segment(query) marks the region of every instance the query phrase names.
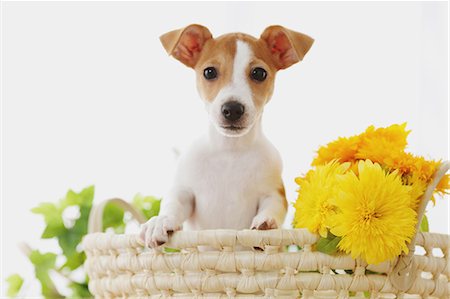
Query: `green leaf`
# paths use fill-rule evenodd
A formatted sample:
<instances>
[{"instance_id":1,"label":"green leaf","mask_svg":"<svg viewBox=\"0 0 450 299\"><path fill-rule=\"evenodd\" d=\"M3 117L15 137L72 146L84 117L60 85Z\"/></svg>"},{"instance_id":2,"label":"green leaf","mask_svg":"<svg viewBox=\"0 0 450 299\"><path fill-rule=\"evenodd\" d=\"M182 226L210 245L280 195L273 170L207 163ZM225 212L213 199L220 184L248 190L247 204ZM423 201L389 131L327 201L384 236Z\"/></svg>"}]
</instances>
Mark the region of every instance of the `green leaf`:
<instances>
[{"instance_id":1,"label":"green leaf","mask_svg":"<svg viewBox=\"0 0 450 299\"><path fill-rule=\"evenodd\" d=\"M67 259L68 260L72 258L77 252L76 248L80 242L82 237L83 236L79 234L72 228L70 229L66 229L66 232L58 237L58 243Z\"/></svg>"},{"instance_id":2,"label":"green leaf","mask_svg":"<svg viewBox=\"0 0 450 299\"><path fill-rule=\"evenodd\" d=\"M163 251L166 253L175 253L180 252L180 249L172 248L168 247L164 247Z\"/></svg>"},{"instance_id":3,"label":"green leaf","mask_svg":"<svg viewBox=\"0 0 450 299\"><path fill-rule=\"evenodd\" d=\"M20 275L16 274L14 274L5 279L8 284L7 295L9 297L16 297L19 292L23 284L23 279Z\"/></svg>"},{"instance_id":4,"label":"green leaf","mask_svg":"<svg viewBox=\"0 0 450 299\"><path fill-rule=\"evenodd\" d=\"M132 205L141 211L147 219L151 219L150 218L159 214L160 206L161 199L151 196L142 196L141 194L137 194L133 199L132 201Z\"/></svg>"},{"instance_id":5,"label":"green leaf","mask_svg":"<svg viewBox=\"0 0 450 299\"><path fill-rule=\"evenodd\" d=\"M106 230L108 228L114 228L115 232L118 233L123 233L125 230L125 224L123 219L124 217L124 213L123 209L119 207L115 204L114 203L110 203L105 206L105 209L103 215L103 230Z\"/></svg>"},{"instance_id":6,"label":"green leaf","mask_svg":"<svg viewBox=\"0 0 450 299\"><path fill-rule=\"evenodd\" d=\"M87 283L82 283L72 282L69 284L69 288L73 291L72 296L69 297L71 298L81 298L92 298L93 296L89 291Z\"/></svg>"},{"instance_id":7,"label":"green leaf","mask_svg":"<svg viewBox=\"0 0 450 299\"><path fill-rule=\"evenodd\" d=\"M42 203L37 207L33 208L31 211L36 214L40 214L44 216L44 220L46 224L46 228L40 238L48 239L46 238L52 238L59 235L63 233L65 228L62 216L62 211L56 204L50 203Z\"/></svg>"},{"instance_id":8,"label":"green leaf","mask_svg":"<svg viewBox=\"0 0 450 299\"><path fill-rule=\"evenodd\" d=\"M371 297L371 293L368 291L364 291L363 293L365 297L366 298L370 298Z\"/></svg>"},{"instance_id":9,"label":"green leaf","mask_svg":"<svg viewBox=\"0 0 450 299\"><path fill-rule=\"evenodd\" d=\"M64 224L60 225L62 224L51 222L53 223L48 223L41 236L42 239L46 239L53 238L62 234L66 231L65 230Z\"/></svg>"},{"instance_id":10,"label":"green leaf","mask_svg":"<svg viewBox=\"0 0 450 299\"><path fill-rule=\"evenodd\" d=\"M86 257L77 250L78 245L81 243L82 239L87 233L89 216L92 206L94 191L94 186L89 187L84 189L80 193L76 193L71 190L67 193L66 197L63 201L62 206L78 205L80 214L79 218L75 221L74 226L68 229L66 227L64 233L57 236L59 244L66 258L66 263L63 265L73 270L82 265Z\"/></svg>"},{"instance_id":11,"label":"green leaf","mask_svg":"<svg viewBox=\"0 0 450 299\"><path fill-rule=\"evenodd\" d=\"M68 259L66 256L66 261L60 268L60 269L67 268L70 270L74 270L83 265L85 260L86 260L86 256L84 252L74 252Z\"/></svg>"},{"instance_id":12,"label":"green leaf","mask_svg":"<svg viewBox=\"0 0 450 299\"><path fill-rule=\"evenodd\" d=\"M423 232L429 232L429 224L427 216L424 213L420 227L420 231Z\"/></svg>"},{"instance_id":13,"label":"green leaf","mask_svg":"<svg viewBox=\"0 0 450 299\"><path fill-rule=\"evenodd\" d=\"M43 294L45 298L64 298L57 290L54 284L49 275L49 270L54 269L57 255L53 253L48 253L42 254L37 250L33 250L29 256L30 261L32 262L35 268L35 274L36 278L40 281L42 290L42 294Z\"/></svg>"},{"instance_id":14,"label":"green leaf","mask_svg":"<svg viewBox=\"0 0 450 299\"><path fill-rule=\"evenodd\" d=\"M33 213L40 214L44 215L45 221L49 220L53 218L55 213L58 213L59 211L58 207L53 203L43 202L38 206L34 208L31 210Z\"/></svg>"},{"instance_id":15,"label":"green leaf","mask_svg":"<svg viewBox=\"0 0 450 299\"><path fill-rule=\"evenodd\" d=\"M87 220L92 204L94 196L95 188L94 186L90 186L77 193L72 190L69 190L64 198L57 203L47 203L49 202L42 203L37 207L33 208L31 212L38 214L42 214L46 223L46 227L41 237L45 239L56 237L66 234L67 230L64 225L62 214L67 207L76 205L80 207L80 213L85 213L80 216L80 218L84 218L78 224L78 232L84 232L83 235L87 233ZM86 228L85 233L81 226Z\"/></svg>"},{"instance_id":16,"label":"green leaf","mask_svg":"<svg viewBox=\"0 0 450 299\"><path fill-rule=\"evenodd\" d=\"M58 242L67 260L66 264L71 270L75 269L76 265L80 266L84 261L84 257L79 255L82 254L76 249L81 242L83 237L87 234L88 218L89 217L90 207L83 207L83 205L80 209L80 217L76 221L73 227L69 229L66 229L65 233L58 236Z\"/></svg>"},{"instance_id":17,"label":"green leaf","mask_svg":"<svg viewBox=\"0 0 450 299\"><path fill-rule=\"evenodd\" d=\"M341 239L341 237L334 236L333 234L329 233L328 232L327 238L325 238L321 237L316 244L316 247L318 251L328 254L333 254L338 251L337 246Z\"/></svg>"},{"instance_id":18,"label":"green leaf","mask_svg":"<svg viewBox=\"0 0 450 299\"><path fill-rule=\"evenodd\" d=\"M61 201L61 204L64 208L71 205L86 206L91 207L94 197L95 191L95 187L92 185L83 189L81 192L77 193L72 190L68 191L65 198Z\"/></svg>"}]
</instances>

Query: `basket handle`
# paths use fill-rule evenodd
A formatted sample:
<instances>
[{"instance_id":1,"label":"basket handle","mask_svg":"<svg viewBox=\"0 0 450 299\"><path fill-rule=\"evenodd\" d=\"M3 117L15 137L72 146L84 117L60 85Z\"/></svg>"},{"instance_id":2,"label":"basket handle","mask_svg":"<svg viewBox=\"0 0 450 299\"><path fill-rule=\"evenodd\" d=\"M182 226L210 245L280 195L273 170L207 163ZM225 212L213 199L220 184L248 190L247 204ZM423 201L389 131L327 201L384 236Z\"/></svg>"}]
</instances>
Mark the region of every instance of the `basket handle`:
<instances>
[{"instance_id":1,"label":"basket handle","mask_svg":"<svg viewBox=\"0 0 450 299\"><path fill-rule=\"evenodd\" d=\"M138 210L136 209L130 204L124 200L119 198L114 198L103 201L100 204L93 207L91 211L89 216L88 229L88 233L103 232L103 216L104 210L107 204L111 203L115 204L124 210L130 212L135 219L141 224L145 222L146 220L145 216Z\"/></svg>"},{"instance_id":2,"label":"basket handle","mask_svg":"<svg viewBox=\"0 0 450 299\"><path fill-rule=\"evenodd\" d=\"M417 235L420 231L420 227L425 211L427 205L430 200L437 185L450 168L450 162L447 161L442 163L434 174L432 180L427 187L419 202L419 206L417 211L418 219L416 226L416 233L408 245L409 250L408 254L402 253L398 259L396 264L390 274L390 280L394 287L404 292L410 289L415 280L416 266L413 259L414 255Z\"/></svg>"}]
</instances>

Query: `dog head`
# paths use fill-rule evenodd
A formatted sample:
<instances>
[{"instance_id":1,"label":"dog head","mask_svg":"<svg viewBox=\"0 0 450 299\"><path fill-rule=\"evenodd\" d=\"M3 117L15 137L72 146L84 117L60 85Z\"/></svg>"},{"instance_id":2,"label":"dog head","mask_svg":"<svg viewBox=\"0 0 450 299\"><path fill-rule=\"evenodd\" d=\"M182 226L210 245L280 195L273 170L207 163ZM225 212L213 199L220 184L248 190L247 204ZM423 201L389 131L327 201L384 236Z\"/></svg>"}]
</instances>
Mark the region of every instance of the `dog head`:
<instances>
[{"instance_id":1,"label":"dog head","mask_svg":"<svg viewBox=\"0 0 450 299\"><path fill-rule=\"evenodd\" d=\"M302 60L305 55L313 44L313 39L306 35L285 28L281 26L271 26L265 29L259 39L243 33L233 33L214 38L208 29L204 26L193 24L181 29L168 32L160 37L161 42L168 53L187 66L195 70L197 77L197 87L200 95L204 101L211 120L218 131L225 136L236 137L245 135L253 126L260 117L264 106L270 99L273 92L275 76L277 71L288 67Z\"/></svg>"}]
</instances>

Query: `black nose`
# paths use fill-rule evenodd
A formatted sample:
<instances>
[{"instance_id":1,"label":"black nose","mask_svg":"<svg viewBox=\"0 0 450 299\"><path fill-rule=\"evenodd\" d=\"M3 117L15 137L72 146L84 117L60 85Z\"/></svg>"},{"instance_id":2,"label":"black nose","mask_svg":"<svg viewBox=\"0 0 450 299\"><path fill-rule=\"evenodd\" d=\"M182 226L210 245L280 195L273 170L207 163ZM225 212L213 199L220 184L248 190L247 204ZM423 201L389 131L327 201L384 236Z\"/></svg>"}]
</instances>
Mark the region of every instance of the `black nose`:
<instances>
[{"instance_id":1,"label":"black nose","mask_svg":"<svg viewBox=\"0 0 450 299\"><path fill-rule=\"evenodd\" d=\"M238 102L234 101L231 101L226 103L222 105L221 111L226 120L233 121L239 120L242 115L243 115L245 110L243 105Z\"/></svg>"}]
</instances>

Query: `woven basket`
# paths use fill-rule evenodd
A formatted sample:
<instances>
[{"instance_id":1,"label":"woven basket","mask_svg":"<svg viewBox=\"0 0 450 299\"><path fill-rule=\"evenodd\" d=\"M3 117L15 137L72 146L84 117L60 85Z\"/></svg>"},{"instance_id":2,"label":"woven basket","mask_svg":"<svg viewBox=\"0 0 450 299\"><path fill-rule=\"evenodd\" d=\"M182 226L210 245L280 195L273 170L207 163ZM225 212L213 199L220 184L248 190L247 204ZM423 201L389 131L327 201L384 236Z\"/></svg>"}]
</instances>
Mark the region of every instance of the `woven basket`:
<instances>
[{"instance_id":1,"label":"woven basket","mask_svg":"<svg viewBox=\"0 0 450 299\"><path fill-rule=\"evenodd\" d=\"M226 297L309 298L338 298L363 297L369 293L371 298L450 298L450 276L449 251L450 239L448 235L418 232L409 245L409 254L399 256L396 260L375 265L368 265L363 261L343 254L329 255L313 250L318 237L303 229L287 229L260 231L252 230L215 230L174 232L166 247L181 249L180 252L167 252L163 249L145 249L138 235L120 235L109 233L101 233L103 209L108 202L115 202L129 212L141 223L145 221L144 217L121 199L113 199L96 206L90 216L89 231L83 242L87 257L85 267L90 278L89 289L98 298L157 298L180 297L211 298ZM450 167L448 162L442 164L423 196L418 210L419 224L431 195L437 184ZM292 253L285 250L287 245L296 245L301 248ZM415 246L423 247L425 255L414 255ZM211 251L198 251L199 246L208 246L216 249ZM239 247L248 249L234 250Z\"/></svg>"}]
</instances>

